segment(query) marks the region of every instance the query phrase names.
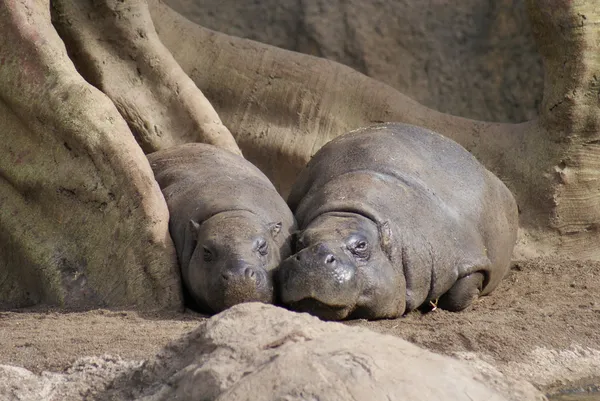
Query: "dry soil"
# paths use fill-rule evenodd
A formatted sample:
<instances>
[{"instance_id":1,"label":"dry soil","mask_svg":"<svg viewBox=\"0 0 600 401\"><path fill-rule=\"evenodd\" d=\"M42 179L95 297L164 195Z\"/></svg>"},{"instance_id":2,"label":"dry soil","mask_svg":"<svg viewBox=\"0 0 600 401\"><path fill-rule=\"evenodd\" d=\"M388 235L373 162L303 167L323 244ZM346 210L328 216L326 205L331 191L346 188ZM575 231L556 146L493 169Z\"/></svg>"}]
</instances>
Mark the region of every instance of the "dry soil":
<instances>
[{"instance_id":1,"label":"dry soil","mask_svg":"<svg viewBox=\"0 0 600 401\"><path fill-rule=\"evenodd\" d=\"M490 295L482 298L466 311L453 313L437 309L426 313L414 312L395 320L373 321L355 320L346 324L364 326L379 332L398 336L431 350L468 359L479 358L491 363L505 373L525 378L548 393L563 388L585 385L600 385L600 262L538 259L515 264L501 285ZM0 313L0 363L21 366L36 372L48 371L62 371L81 356L118 355L125 359L142 359L150 357L169 341L194 328L205 317L190 311L181 314L142 313L129 311L98 310L83 312L68 312L49 309L32 309Z\"/></svg>"}]
</instances>

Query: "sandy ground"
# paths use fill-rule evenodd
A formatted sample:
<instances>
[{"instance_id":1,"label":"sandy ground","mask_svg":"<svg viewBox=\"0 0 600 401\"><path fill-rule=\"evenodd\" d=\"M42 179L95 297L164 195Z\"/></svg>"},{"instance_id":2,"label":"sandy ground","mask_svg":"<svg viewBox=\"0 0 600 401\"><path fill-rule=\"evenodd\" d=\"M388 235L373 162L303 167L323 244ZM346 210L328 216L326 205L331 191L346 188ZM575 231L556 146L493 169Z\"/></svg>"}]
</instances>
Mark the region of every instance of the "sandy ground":
<instances>
[{"instance_id":1,"label":"sandy ground","mask_svg":"<svg viewBox=\"0 0 600 401\"><path fill-rule=\"evenodd\" d=\"M398 336L435 351L468 359L477 357L493 364L505 373L527 379L546 392L554 392L562 388L600 384L600 263L575 261L539 259L515 265L500 286L489 296L482 298L467 310L459 313L446 312L438 309L428 313L414 312L400 319L370 322L362 320L352 321L346 324L365 326L376 331ZM118 355L125 359L143 359L151 356L169 341L196 327L203 316L189 311L184 314L142 314L137 312L100 310L81 313L69 313L40 309L0 312L0 364L12 364L38 372L45 370L62 371L79 357L107 354Z\"/></svg>"}]
</instances>

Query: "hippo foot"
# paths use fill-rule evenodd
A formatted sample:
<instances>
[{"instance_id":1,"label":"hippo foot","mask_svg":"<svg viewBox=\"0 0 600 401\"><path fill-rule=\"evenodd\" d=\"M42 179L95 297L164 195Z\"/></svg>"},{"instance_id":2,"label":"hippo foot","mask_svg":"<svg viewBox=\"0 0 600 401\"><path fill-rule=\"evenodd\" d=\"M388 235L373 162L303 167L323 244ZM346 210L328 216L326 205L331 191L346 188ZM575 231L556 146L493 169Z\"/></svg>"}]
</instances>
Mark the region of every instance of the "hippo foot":
<instances>
[{"instance_id":1,"label":"hippo foot","mask_svg":"<svg viewBox=\"0 0 600 401\"><path fill-rule=\"evenodd\" d=\"M456 281L454 285L443 295L438 300L437 306L442 309L455 312L463 310L469 306L478 298L483 287L484 278L484 274L480 272L475 272Z\"/></svg>"}]
</instances>

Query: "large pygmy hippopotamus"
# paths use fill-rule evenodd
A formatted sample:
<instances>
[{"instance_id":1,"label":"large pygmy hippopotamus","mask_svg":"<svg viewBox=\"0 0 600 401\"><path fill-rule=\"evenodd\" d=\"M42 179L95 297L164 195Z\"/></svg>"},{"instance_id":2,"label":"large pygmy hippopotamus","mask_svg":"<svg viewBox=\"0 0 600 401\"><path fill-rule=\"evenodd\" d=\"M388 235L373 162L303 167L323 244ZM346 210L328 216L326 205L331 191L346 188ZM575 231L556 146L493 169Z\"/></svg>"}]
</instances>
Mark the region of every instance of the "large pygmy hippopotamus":
<instances>
[{"instance_id":1,"label":"large pygmy hippopotamus","mask_svg":"<svg viewBox=\"0 0 600 401\"><path fill-rule=\"evenodd\" d=\"M248 161L241 157L211 145L191 143L152 153L148 157L156 179L161 188L170 213L169 230L176 249L185 288L198 309L209 312L219 312L237 303L255 301L272 303L274 294L273 283L273 271L291 252L290 237L295 228L295 220L288 206L265 175Z\"/></svg>"},{"instance_id":2,"label":"large pygmy hippopotamus","mask_svg":"<svg viewBox=\"0 0 600 401\"><path fill-rule=\"evenodd\" d=\"M508 270L518 228L518 215L516 203L511 193L499 179L483 167L469 152L453 141L427 129L398 123L389 123L359 129L336 138L319 150L299 176L287 201L295 215L300 231L296 241L296 253L282 263L277 276L280 300L292 309L309 312L325 319L364 318L371 319L396 317L430 302L444 309L457 311L466 308L480 295L488 294L495 288Z\"/></svg>"}]
</instances>

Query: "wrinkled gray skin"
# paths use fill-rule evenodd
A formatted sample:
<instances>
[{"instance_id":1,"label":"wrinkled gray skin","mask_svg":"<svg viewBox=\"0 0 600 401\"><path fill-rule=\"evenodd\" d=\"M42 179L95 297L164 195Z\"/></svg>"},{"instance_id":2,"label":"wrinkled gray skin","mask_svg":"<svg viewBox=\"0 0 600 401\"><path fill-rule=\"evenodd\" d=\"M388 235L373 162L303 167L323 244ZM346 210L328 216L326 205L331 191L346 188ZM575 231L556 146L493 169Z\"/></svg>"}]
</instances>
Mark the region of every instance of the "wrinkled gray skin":
<instances>
[{"instance_id":1,"label":"wrinkled gray skin","mask_svg":"<svg viewBox=\"0 0 600 401\"><path fill-rule=\"evenodd\" d=\"M184 285L196 308L202 311L216 313L238 303L255 301L270 303L274 302L273 272L284 258L290 255L290 235L296 229L293 214L265 175L248 161L241 157L211 145L191 143L152 153L148 157L156 179L163 192L170 213L169 230L177 252Z\"/></svg>"},{"instance_id":2,"label":"wrinkled gray skin","mask_svg":"<svg viewBox=\"0 0 600 401\"><path fill-rule=\"evenodd\" d=\"M459 311L470 305L478 296L490 293L499 283L508 270L518 228L518 214L515 200L504 184L458 144L434 132L410 125L390 123L363 128L338 137L319 150L297 179L288 201L301 229L296 241L296 253L283 262L278 273L278 290L282 302L292 309L311 313L328 320L393 318L431 302L444 309Z\"/></svg>"}]
</instances>

